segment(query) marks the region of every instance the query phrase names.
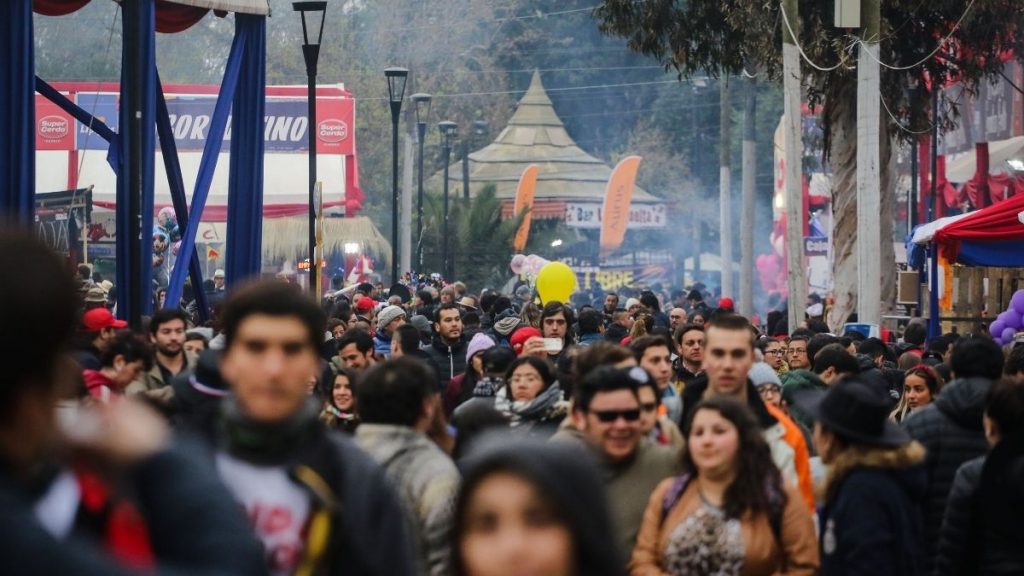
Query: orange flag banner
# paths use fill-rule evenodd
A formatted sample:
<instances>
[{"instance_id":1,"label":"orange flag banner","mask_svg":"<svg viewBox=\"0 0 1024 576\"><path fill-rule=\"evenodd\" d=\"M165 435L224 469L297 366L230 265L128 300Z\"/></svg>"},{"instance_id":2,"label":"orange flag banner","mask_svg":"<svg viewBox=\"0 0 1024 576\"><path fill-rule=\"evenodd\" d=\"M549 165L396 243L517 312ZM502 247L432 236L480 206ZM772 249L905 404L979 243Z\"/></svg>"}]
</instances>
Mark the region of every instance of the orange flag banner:
<instances>
[{"instance_id":1,"label":"orange flag banner","mask_svg":"<svg viewBox=\"0 0 1024 576\"><path fill-rule=\"evenodd\" d=\"M534 201L539 166L531 164L523 171L518 184L513 211L514 216L518 216L524 209L530 209L525 215L515 236L513 246L515 252L521 252L525 249L530 229L532 217L532 209Z\"/></svg>"},{"instance_id":2,"label":"orange flag banner","mask_svg":"<svg viewBox=\"0 0 1024 576\"><path fill-rule=\"evenodd\" d=\"M629 222L630 206L637 173L642 158L638 156L628 156L620 161L613 171L609 179L602 210L602 218L600 238L600 251L602 256L606 256L622 245Z\"/></svg>"}]
</instances>

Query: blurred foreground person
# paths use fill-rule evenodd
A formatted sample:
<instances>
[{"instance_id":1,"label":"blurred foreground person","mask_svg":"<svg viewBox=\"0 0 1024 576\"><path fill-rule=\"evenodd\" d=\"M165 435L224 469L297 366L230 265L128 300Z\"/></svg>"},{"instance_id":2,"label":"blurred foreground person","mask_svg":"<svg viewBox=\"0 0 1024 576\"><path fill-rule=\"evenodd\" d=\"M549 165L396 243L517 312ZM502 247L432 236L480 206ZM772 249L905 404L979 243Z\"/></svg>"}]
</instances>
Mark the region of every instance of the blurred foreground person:
<instances>
[{"instance_id":1,"label":"blurred foreground person","mask_svg":"<svg viewBox=\"0 0 1024 576\"><path fill-rule=\"evenodd\" d=\"M934 573L938 576L954 576L963 574L994 575L1024 574L1024 533L1020 530L1024 519L1024 498L1020 492L1024 482L1024 383L1005 378L993 384L987 396L984 421L986 436L991 448L987 455L969 461L960 467L955 478L945 512Z\"/></svg>"},{"instance_id":2,"label":"blurred foreground person","mask_svg":"<svg viewBox=\"0 0 1024 576\"><path fill-rule=\"evenodd\" d=\"M320 373L319 349L327 322L321 309L291 284L263 281L239 289L227 300L223 316L225 343L221 365L222 376L234 392L224 400L217 434L213 439L217 469L239 504L245 509L265 549L264 558L273 575L310 574L331 574L388 576L416 574L411 542L401 509L380 468L346 436L330 430L318 419L322 406L309 393L309 382Z\"/></svg>"},{"instance_id":3,"label":"blurred foreground person","mask_svg":"<svg viewBox=\"0 0 1024 576\"><path fill-rule=\"evenodd\" d=\"M823 395L814 390L796 399L816 419L814 435L818 452L828 468L824 505L821 514L821 576L829 576L858 574L915 576L926 574L924 552L924 528L921 514L925 491L924 448L888 418L889 398L883 392L856 378L841 380Z\"/></svg>"},{"instance_id":4,"label":"blurred foreground person","mask_svg":"<svg viewBox=\"0 0 1024 576\"><path fill-rule=\"evenodd\" d=\"M0 355L6 367L0 387L0 510L0 552L4 574L33 575L116 575L161 573L171 575L264 574L257 542L251 536L244 518L209 466L190 455L191 450L174 445L163 419L148 408L131 401L87 407L69 401L58 411L60 399L70 397L75 365L64 355L76 323L77 287L60 258L34 239L5 232L0 233L0 269L13 272L0 284L1 325L19 328L2 333Z\"/></svg>"},{"instance_id":5,"label":"blurred foreground person","mask_svg":"<svg viewBox=\"0 0 1024 576\"><path fill-rule=\"evenodd\" d=\"M797 490L784 484L781 474L773 463L769 448L753 415L743 404L728 398L718 397L700 402L694 409L686 428L686 447L683 457L683 475L662 482L651 496L631 562L631 574L635 576L710 574L732 575L815 574L818 567L818 556L813 521Z\"/></svg>"},{"instance_id":6,"label":"blurred foreground person","mask_svg":"<svg viewBox=\"0 0 1024 576\"><path fill-rule=\"evenodd\" d=\"M457 500L452 543L455 575L463 576L617 576L622 574L622 562L614 541L605 494L598 480L599 472L583 452L573 446L519 441L509 443L505 436L483 438L464 462L465 480Z\"/></svg>"}]
</instances>

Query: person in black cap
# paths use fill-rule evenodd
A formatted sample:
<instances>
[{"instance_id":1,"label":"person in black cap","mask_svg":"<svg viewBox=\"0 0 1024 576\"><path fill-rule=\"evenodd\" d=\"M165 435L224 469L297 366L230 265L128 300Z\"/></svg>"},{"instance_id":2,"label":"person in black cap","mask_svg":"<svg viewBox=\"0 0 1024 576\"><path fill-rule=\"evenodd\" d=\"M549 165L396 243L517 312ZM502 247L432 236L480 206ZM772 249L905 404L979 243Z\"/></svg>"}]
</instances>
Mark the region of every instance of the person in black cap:
<instances>
[{"instance_id":1,"label":"person in black cap","mask_svg":"<svg viewBox=\"0 0 1024 576\"><path fill-rule=\"evenodd\" d=\"M821 513L821 576L854 574L898 574L906 576L925 574L924 535L922 508L926 479L922 465L925 449L888 418L889 400L867 384L855 377L837 382L828 392L812 391L799 395L796 402L815 418L814 439L818 452L829 469L825 487L825 503Z\"/></svg>"}]
</instances>

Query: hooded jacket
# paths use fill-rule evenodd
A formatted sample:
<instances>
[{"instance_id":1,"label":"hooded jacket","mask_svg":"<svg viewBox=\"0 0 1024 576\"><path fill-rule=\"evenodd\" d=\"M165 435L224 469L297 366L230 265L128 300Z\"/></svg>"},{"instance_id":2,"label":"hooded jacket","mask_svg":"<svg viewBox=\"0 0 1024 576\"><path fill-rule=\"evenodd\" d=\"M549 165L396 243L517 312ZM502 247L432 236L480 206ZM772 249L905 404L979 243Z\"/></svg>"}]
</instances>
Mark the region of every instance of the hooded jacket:
<instances>
[{"instance_id":1,"label":"hooded jacket","mask_svg":"<svg viewBox=\"0 0 1024 576\"><path fill-rule=\"evenodd\" d=\"M433 442L420 432L404 426L363 423L356 430L356 442L382 466L388 479L404 504L417 546L420 574L441 576L449 573L450 563L449 551L450 545L449 538L455 497L458 491L460 476L452 460Z\"/></svg>"},{"instance_id":2,"label":"hooded jacket","mask_svg":"<svg viewBox=\"0 0 1024 576\"><path fill-rule=\"evenodd\" d=\"M927 554L925 559L929 573L937 551L940 530L946 505L957 469L964 463L985 453L987 446L982 422L983 418L985 397L992 383L984 378L957 379L944 388L933 403L916 412L902 423L903 428L928 451L925 461L926 485L925 518Z\"/></svg>"},{"instance_id":3,"label":"hooded jacket","mask_svg":"<svg viewBox=\"0 0 1024 576\"><path fill-rule=\"evenodd\" d=\"M457 375L466 372L466 352L468 344L462 335L455 344L451 345L444 342L440 335L435 334L431 343L421 348L438 376L441 389L444 390L452 379Z\"/></svg>"},{"instance_id":4,"label":"hooded jacket","mask_svg":"<svg viewBox=\"0 0 1024 576\"><path fill-rule=\"evenodd\" d=\"M944 516L934 574L938 576L958 576L970 574L989 575L1013 575L1024 574L1024 537L1019 524L1024 514L1024 499L1019 490L1024 484L1024 458L1021 446L1004 441L996 445L988 455L971 460L961 466L956 475Z\"/></svg>"},{"instance_id":5,"label":"hooded jacket","mask_svg":"<svg viewBox=\"0 0 1024 576\"><path fill-rule=\"evenodd\" d=\"M809 450L800 428L787 416L778 409L770 408L764 403L752 381L747 379L747 400L748 406L760 424L772 455L773 460L782 473L784 479L796 486L810 509L814 510L814 494L813 481L810 467ZM685 423L690 417L693 410L703 397L709 385L707 374L703 374L686 387L683 394L683 412L681 429L685 429Z\"/></svg>"},{"instance_id":6,"label":"hooded jacket","mask_svg":"<svg viewBox=\"0 0 1024 576\"><path fill-rule=\"evenodd\" d=\"M869 575L876 576L922 576L928 573L923 552L923 531L920 502L925 486L925 475L919 464L925 459L920 444L911 443L895 449L869 448L857 445L846 448L832 463L826 490L826 500L820 516L821 576Z\"/></svg>"},{"instance_id":7,"label":"hooded jacket","mask_svg":"<svg viewBox=\"0 0 1024 576\"><path fill-rule=\"evenodd\" d=\"M781 378L783 390L782 395L788 405L790 417L809 429L813 429L814 419L809 415L802 411L794 401L794 397L800 393L810 390L828 391L828 386L820 377L812 371L801 369L786 372Z\"/></svg>"}]
</instances>

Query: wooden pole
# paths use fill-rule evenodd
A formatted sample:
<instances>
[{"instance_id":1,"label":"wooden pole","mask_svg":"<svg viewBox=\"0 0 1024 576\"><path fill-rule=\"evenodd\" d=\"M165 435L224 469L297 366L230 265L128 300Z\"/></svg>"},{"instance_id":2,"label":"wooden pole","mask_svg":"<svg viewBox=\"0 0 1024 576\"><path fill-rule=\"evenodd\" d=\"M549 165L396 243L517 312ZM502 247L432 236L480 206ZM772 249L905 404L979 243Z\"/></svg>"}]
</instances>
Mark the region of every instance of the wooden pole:
<instances>
[{"instance_id":1,"label":"wooden pole","mask_svg":"<svg viewBox=\"0 0 1024 576\"><path fill-rule=\"evenodd\" d=\"M731 123L732 111L728 77L723 77L720 83L720 166L719 198L720 204L720 250L721 272L721 291L723 296L735 297L733 282L732 220L731 197Z\"/></svg>"},{"instance_id":2,"label":"wooden pole","mask_svg":"<svg viewBox=\"0 0 1024 576\"><path fill-rule=\"evenodd\" d=\"M861 9L865 19L858 63L857 104L857 271L857 306L859 323L879 324L881 319L881 236L878 216L881 212L880 191L880 66L878 62L880 22L880 0L862 0Z\"/></svg>"},{"instance_id":3,"label":"wooden pole","mask_svg":"<svg viewBox=\"0 0 1024 576\"><path fill-rule=\"evenodd\" d=\"M786 24L783 28L783 78L785 121L785 206L787 218L786 235L786 250L788 258L787 277L788 297L788 325L790 331L794 331L803 319L803 311L806 301L806 283L803 259L803 221L807 218L802 209L802 201L801 84L800 59L795 37L800 33L797 0L784 0L782 4Z\"/></svg>"}]
</instances>

